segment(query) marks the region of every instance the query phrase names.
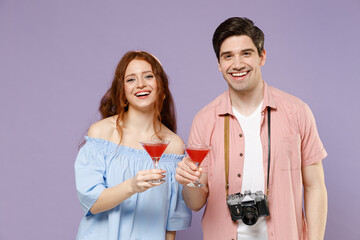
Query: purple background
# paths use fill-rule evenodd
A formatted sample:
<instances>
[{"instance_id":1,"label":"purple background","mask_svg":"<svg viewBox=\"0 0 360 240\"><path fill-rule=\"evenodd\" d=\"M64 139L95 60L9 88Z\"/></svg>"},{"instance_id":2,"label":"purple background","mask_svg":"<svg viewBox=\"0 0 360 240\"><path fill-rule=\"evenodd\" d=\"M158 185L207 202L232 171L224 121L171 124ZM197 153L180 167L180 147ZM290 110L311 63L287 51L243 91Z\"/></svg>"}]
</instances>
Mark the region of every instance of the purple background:
<instances>
[{"instance_id":1,"label":"purple background","mask_svg":"<svg viewBox=\"0 0 360 240\"><path fill-rule=\"evenodd\" d=\"M264 31L266 38L267 62L262 69L264 79L270 84L299 97L309 104L316 118L320 135L329 155L323 162L325 170L329 201L328 220L325 239L360 239L359 174L360 164L358 154L359 146L359 79L356 73L360 67L359 0L329 1L289 1L285 0L271 1L170 1L166 0L140 1L10 1L0 0L0 178L0 240L23 239L50 239L55 240L74 239L82 214L75 187L73 166L77 152L77 147L84 133L91 124L99 119L97 110L100 99L110 85L114 70L120 58L126 51L139 49L149 51L158 57L170 78L170 85L176 103L178 120L178 133L186 142L193 117L197 111L228 87L217 69L217 63L210 40L215 29L226 18L234 16L245 16L251 19ZM201 239L202 233L200 223L202 212L194 214L192 228L177 233L177 239Z\"/></svg>"}]
</instances>

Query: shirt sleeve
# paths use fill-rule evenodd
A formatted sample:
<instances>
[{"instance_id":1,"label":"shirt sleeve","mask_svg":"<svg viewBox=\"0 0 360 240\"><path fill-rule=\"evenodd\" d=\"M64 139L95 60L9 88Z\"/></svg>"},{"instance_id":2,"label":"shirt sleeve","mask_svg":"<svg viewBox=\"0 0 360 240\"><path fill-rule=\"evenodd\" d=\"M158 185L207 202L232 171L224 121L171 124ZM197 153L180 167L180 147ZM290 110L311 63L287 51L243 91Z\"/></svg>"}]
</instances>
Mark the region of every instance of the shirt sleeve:
<instances>
[{"instance_id":1,"label":"shirt sleeve","mask_svg":"<svg viewBox=\"0 0 360 240\"><path fill-rule=\"evenodd\" d=\"M105 156L104 151L101 147L96 145L97 144L87 142L80 150L76 159L74 169L75 167L75 174L76 186L79 199L86 216L92 215L90 209L96 201L100 195L102 191L106 188L105 179Z\"/></svg>"},{"instance_id":2,"label":"shirt sleeve","mask_svg":"<svg viewBox=\"0 0 360 240\"><path fill-rule=\"evenodd\" d=\"M304 104L304 108L300 115L300 119L299 126L300 124L301 145L301 149L302 167L308 166L324 159L328 155L320 139L316 125L315 119L311 110L307 104Z\"/></svg>"},{"instance_id":3,"label":"shirt sleeve","mask_svg":"<svg viewBox=\"0 0 360 240\"><path fill-rule=\"evenodd\" d=\"M190 227L191 225L192 214L190 209L187 206L184 201L182 197L182 192L183 186L177 182L174 174L171 184L171 195L170 199L168 216L166 230L169 231L176 231L183 230Z\"/></svg>"}]
</instances>

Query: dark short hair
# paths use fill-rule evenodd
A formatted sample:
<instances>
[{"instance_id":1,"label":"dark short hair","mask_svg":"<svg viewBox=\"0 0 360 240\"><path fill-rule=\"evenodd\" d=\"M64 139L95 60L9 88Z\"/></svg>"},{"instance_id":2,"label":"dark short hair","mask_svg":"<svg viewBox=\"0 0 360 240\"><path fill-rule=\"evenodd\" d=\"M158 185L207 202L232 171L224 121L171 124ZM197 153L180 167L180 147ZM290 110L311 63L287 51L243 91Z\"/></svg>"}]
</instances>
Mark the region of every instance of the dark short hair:
<instances>
[{"instance_id":1,"label":"dark short hair","mask_svg":"<svg viewBox=\"0 0 360 240\"><path fill-rule=\"evenodd\" d=\"M215 31L213 35L212 41L214 50L218 60L219 60L220 49L221 45L228 37L240 35L245 35L251 38L253 42L257 49L259 56L260 56L264 48L264 34L261 29L254 25L253 21L247 18L233 17L226 20L219 25Z\"/></svg>"}]
</instances>

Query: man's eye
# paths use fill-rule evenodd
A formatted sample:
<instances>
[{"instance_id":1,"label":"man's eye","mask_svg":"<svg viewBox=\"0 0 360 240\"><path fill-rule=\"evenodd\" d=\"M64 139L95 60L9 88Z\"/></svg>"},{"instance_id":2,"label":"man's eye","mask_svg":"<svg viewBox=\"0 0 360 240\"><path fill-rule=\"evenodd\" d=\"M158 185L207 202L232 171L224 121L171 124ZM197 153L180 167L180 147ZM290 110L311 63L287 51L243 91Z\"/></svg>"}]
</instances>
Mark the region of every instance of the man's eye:
<instances>
[{"instance_id":1,"label":"man's eye","mask_svg":"<svg viewBox=\"0 0 360 240\"><path fill-rule=\"evenodd\" d=\"M226 59L230 59L231 57L231 55L224 55L225 60Z\"/></svg>"},{"instance_id":2,"label":"man's eye","mask_svg":"<svg viewBox=\"0 0 360 240\"><path fill-rule=\"evenodd\" d=\"M244 56L248 56L252 54L249 52L244 52L243 54Z\"/></svg>"}]
</instances>

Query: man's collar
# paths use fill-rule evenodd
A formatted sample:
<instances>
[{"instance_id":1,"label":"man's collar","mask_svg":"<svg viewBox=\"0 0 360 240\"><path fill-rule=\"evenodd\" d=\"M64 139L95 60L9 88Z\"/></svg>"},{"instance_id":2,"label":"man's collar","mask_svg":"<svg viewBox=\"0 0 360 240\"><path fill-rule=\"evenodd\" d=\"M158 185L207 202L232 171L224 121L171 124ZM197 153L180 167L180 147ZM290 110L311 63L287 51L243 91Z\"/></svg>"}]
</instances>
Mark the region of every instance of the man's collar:
<instances>
[{"instance_id":1,"label":"man's collar","mask_svg":"<svg viewBox=\"0 0 360 240\"><path fill-rule=\"evenodd\" d=\"M230 99L229 90L228 90L222 94L220 101L220 107L218 113L219 116L228 115L234 115L232 109L231 101Z\"/></svg>"},{"instance_id":2,"label":"man's collar","mask_svg":"<svg viewBox=\"0 0 360 240\"><path fill-rule=\"evenodd\" d=\"M221 102L224 104L220 104L220 109L219 107L218 115L230 115L234 116L231 103L229 90L227 90L221 97ZM276 104L273 97L270 87L263 80L264 92L264 96L263 101L262 112L265 111L265 110L268 106L274 109L276 109Z\"/></svg>"},{"instance_id":3,"label":"man's collar","mask_svg":"<svg viewBox=\"0 0 360 240\"><path fill-rule=\"evenodd\" d=\"M263 112L268 106L274 109L277 109L276 104L272 94L270 86L267 85L266 82L263 81L264 85L264 94L262 110Z\"/></svg>"}]
</instances>

